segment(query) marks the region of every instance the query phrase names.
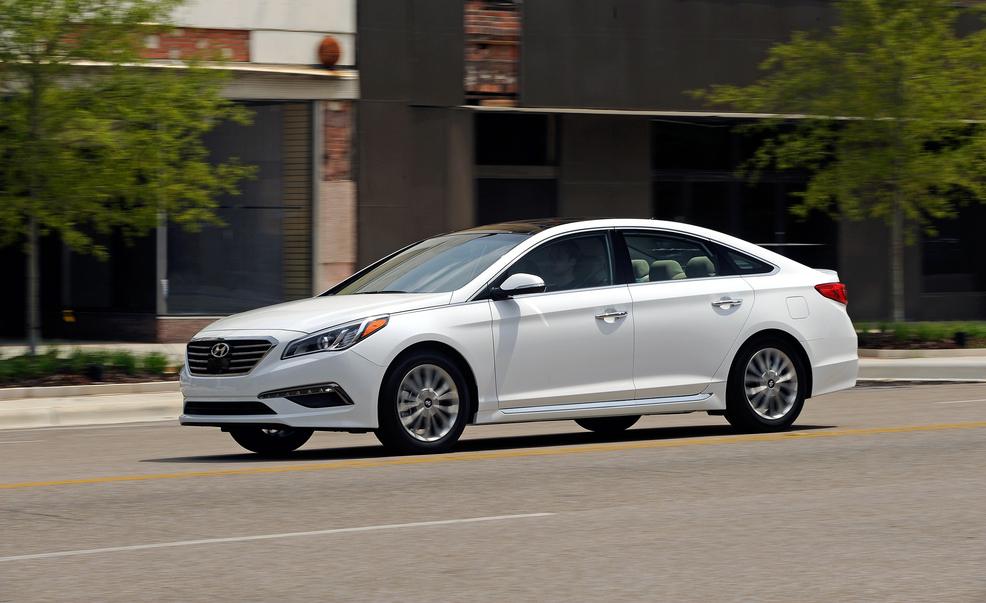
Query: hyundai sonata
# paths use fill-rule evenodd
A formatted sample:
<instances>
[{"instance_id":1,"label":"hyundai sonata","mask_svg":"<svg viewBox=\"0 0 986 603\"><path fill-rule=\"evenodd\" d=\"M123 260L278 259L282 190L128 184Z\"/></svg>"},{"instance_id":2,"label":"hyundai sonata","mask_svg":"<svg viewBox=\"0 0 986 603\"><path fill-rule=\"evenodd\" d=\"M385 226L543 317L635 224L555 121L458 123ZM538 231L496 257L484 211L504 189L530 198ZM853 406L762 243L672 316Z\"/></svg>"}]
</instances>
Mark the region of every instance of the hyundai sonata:
<instances>
[{"instance_id":1,"label":"hyundai sonata","mask_svg":"<svg viewBox=\"0 0 986 603\"><path fill-rule=\"evenodd\" d=\"M218 320L196 335L189 345L180 384L185 401L181 424L220 427L246 448L265 455L290 452L305 443L315 430L373 431L383 444L400 453L445 451L457 441L466 425L570 419L589 430L612 434L631 427L642 415L693 412L721 415L742 431L770 431L788 428L800 414L805 399L854 386L857 374L856 335L846 310L846 289L834 272L810 268L756 245L707 229L673 222L609 219L585 221L543 220L492 225L429 238L406 247L374 263L316 297L258 309Z\"/></svg>"}]
</instances>

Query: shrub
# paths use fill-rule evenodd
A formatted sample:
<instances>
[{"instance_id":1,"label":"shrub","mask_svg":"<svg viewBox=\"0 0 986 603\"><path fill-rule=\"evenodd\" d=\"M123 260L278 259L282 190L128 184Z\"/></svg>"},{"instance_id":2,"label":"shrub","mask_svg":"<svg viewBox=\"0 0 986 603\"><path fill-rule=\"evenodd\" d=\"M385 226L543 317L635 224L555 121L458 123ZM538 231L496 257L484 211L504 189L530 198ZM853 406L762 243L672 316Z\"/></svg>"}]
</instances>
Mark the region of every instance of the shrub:
<instances>
[{"instance_id":1,"label":"shrub","mask_svg":"<svg viewBox=\"0 0 986 603\"><path fill-rule=\"evenodd\" d=\"M74 348L66 359L66 372L73 374L82 374L86 369L89 362L86 352L78 348Z\"/></svg>"},{"instance_id":2,"label":"shrub","mask_svg":"<svg viewBox=\"0 0 986 603\"><path fill-rule=\"evenodd\" d=\"M134 375L137 371L137 359L131 352L124 350L110 352L107 365L112 368L123 372L128 375Z\"/></svg>"},{"instance_id":3,"label":"shrub","mask_svg":"<svg viewBox=\"0 0 986 603\"><path fill-rule=\"evenodd\" d=\"M142 358L141 365L142 369L144 372L156 375L161 375L167 371L169 362L167 357L163 354L155 352L147 354Z\"/></svg>"}]
</instances>

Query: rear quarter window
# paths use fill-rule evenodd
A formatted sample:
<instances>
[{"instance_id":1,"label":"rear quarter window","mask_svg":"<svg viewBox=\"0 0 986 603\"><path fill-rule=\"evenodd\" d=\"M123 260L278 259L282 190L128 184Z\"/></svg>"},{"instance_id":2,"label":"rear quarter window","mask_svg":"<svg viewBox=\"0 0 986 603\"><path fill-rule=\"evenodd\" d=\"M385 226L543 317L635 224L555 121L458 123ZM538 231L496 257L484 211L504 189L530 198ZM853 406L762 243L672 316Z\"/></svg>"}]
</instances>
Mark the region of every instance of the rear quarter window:
<instances>
[{"instance_id":1,"label":"rear quarter window","mask_svg":"<svg viewBox=\"0 0 986 603\"><path fill-rule=\"evenodd\" d=\"M765 262L743 253L728 248L720 247L720 255L723 259L723 270L724 274L743 275L768 274L774 270L774 266Z\"/></svg>"}]
</instances>

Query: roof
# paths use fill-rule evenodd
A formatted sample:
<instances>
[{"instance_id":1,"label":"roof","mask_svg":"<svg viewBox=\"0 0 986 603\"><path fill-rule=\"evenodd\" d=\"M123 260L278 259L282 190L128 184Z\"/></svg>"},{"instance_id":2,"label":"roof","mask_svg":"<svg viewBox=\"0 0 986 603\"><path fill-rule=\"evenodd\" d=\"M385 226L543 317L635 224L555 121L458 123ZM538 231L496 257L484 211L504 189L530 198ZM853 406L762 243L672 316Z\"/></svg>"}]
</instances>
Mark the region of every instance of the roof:
<instances>
[{"instance_id":1,"label":"roof","mask_svg":"<svg viewBox=\"0 0 986 603\"><path fill-rule=\"evenodd\" d=\"M505 232L521 234L535 234L557 226L578 222L585 221L585 218L542 218L538 219L523 220L499 223L474 227L460 232Z\"/></svg>"},{"instance_id":2,"label":"roof","mask_svg":"<svg viewBox=\"0 0 986 603\"><path fill-rule=\"evenodd\" d=\"M710 239L716 242L750 254L780 266L797 265L797 263L769 249L724 233L706 228L681 222L641 218L549 218L512 222L508 222L477 227L459 232L507 232L531 235L533 240L518 246L519 251L539 243L539 235L545 232L544 237L550 237L569 232L577 232L587 228L659 229L670 232ZM555 229L551 234L545 231Z\"/></svg>"}]
</instances>

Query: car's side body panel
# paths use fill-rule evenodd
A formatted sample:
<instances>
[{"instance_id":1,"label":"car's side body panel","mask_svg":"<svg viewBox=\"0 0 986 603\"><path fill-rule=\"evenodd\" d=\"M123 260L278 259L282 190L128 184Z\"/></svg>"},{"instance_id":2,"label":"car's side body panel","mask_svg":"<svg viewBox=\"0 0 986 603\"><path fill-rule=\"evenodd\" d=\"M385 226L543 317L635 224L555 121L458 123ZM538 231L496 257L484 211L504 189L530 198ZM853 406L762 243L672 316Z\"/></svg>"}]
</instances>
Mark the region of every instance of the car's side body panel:
<instances>
[{"instance_id":1,"label":"car's side body panel","mask_svg":"<svg viewBox=\"0 0 986 603\"><path fill-rule=\"evenodd\" d=\"M491 314L489 303L484 300L392 315L388 326L356 346L351 351L380 366L383 372L392 364L399 355L413 346L428 343L438 343L452 348L465 360L476 380L478 409L496 406L497 402L493 368L494 364L491 326Z\"/></svg>"},{"instance_id":2,"label":"car's side body panel","mask_svg":"<svg viewBox=\"0 0 986 603\"><path fill-rule=\"evenodd\" d=\"M696 394L705 391L742 330L754 306L754 289L741 277L702 278L631 284L629 288L632 297L635 330L634 355L634 379L637 399ZM725 298L741 302L729 307L718 307L712 304Z\"/></svg>"},{"instance_id":3,"label":"car's side body panel","mask_svg":"<svg viewBox=\"0 0 986 603\"><path fill-rule=\"evenodd\" d=\"M533 406L632 399L634 395L633 374L633 345L634 337L630 296L625 285L520 296L514 299L491 302L495 369L499 407L505 409Z\"/></svg>"},{"instance_id":4,"label":"car's side body panel","mask_svg":"<svg viewBox=\"0 0 986 603\"><path fill-rule=\"evenodd\" d=\"M814 289L814 285L837 280L831 275L799 266L797 269L783 269L772 275L743 277L756 290L756 302L744 330L716 374L714 382L723 384L727 380L732 359L741 346L759 333L772 330L785 332L797 340L806 352L812 371L812 397L855 385L858 366L856 334L845 306L824 297ZM799 299L796 303L800 308L802 301L808 313L799 319L792 316L791 298Z\"/></svg>"}]
</instances>

